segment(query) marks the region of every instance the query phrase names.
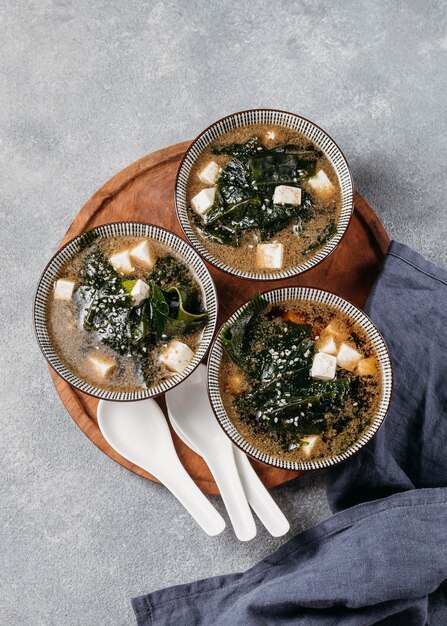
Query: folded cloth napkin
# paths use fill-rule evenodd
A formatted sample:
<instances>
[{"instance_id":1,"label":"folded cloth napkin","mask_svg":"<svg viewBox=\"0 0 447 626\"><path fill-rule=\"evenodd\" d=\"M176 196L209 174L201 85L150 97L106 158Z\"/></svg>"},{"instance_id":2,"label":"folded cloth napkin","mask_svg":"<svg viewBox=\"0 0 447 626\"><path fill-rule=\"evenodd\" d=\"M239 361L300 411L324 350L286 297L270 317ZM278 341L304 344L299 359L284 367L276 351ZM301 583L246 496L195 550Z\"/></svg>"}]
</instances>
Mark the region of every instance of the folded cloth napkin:
<instances>
[{"instance_id":1,"label":"folded cloth napkin","mask_svg":"<svg viewBox=\"0 0 447 626\"><path fill-rule=\"evenodd\" d=\"M389 414L384 425L374 439L361 452L344 464L327 472L328 498L336 515L286 543L275 553L244 573L217 577L166 589L132 600L139 626L180 624L184 626L333 625L365 626L375 624L398 626L447 626L447 357L447 273L406 247L393 241L381 273L366 305L366 310L382 332L390 349L395 375L395 389Z\"/></svg>"}]
</instances>

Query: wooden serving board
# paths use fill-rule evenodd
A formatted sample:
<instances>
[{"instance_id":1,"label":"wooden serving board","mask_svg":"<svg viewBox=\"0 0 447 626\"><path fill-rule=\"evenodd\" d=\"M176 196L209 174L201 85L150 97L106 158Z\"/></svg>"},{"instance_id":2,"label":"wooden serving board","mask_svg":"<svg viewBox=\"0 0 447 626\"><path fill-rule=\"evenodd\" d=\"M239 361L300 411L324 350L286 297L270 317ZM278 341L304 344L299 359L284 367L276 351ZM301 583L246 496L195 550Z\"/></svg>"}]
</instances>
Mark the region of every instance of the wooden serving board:
<instances>
[{"instance_id":1,"label":"wooden serving board","mask_svg":"<svg viewBox=\"0 0 447 626\"><path fill-rule=\"evenodd\" d=\"M359 307L363 306L373 283L383 264L390 240L379 220L365 200L356 192L353 219L340 245L327 259L300 277L286 280L261 283L235 278L209 266L216 285L219 297L219 312L218 327L237 308L257 291L287 286L312 286L330 290L349 300ZM108 222L125 221L140 221L162 226L182 236L174 208L174 188L177 171L182 157L191 142L183 142L147 155L121 171L100 188L80 210L60 245L91 228ZM64 405L76 423L90 440L107 455L126 468L147 479L156 480L151 475L126 460L114 451L103 438L98 427L96 418L97 400L74 389L50 369L55 386ZM216 494L218 490L204 461L180 441L173 432L175 446L182 463L204 493ZM270 488L295 478L299 473L269 467L253 461L255 468L265 485ZM166 406L162 396L158 401L166 413Z\"/></svg>"}]
</instances>

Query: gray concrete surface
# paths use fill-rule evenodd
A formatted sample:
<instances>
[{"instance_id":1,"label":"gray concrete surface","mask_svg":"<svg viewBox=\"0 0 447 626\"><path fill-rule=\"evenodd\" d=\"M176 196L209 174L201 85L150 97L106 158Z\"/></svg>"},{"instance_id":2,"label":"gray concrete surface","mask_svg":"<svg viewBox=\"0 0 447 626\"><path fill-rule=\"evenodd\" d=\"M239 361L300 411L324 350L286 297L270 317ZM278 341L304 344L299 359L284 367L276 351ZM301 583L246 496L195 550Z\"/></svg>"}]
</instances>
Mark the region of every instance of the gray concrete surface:
<instances>
[{"instance_id":1,"label":"gray concrete surface","mask_svg":"<svg viewBox=\"0 0 447 626\"><path fill-rule=\"evenodd\" d=\"M219 116L248 107L272 106L302 113L324 126L341 145L351 165L357 187L375 207L390 234L443 265L447 265L446 164L447 109L445 104L447 55L446 6L444 1L301 1L139 2L68 0L1 1L0 88L1 178L0 198L1 282L0 310L2 334L0 398L1 416L0 464L2 471L0 506L0 624L16 626L61 625L124 625L133 623L129 597L165 586L246 568L281 545L260 528L258 537L247 545L239 544L230 529L216 539L206 537L164 488L139 479L101 454L76 427L60 404L35 341L31 323L31 302L38 276L79 208L101 184L124 166L152 150L192 137ZM296 532L329 516L322 475L310 476L274 491Z\"/></svg>"}]
</instances>

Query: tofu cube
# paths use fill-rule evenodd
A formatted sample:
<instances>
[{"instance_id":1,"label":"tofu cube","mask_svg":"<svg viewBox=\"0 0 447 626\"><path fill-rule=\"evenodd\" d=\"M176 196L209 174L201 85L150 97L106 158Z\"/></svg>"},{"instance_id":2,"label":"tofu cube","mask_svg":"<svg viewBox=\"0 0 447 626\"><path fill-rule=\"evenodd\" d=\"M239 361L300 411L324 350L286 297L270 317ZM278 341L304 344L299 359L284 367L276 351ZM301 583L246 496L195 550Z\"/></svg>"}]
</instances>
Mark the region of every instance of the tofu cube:
<instances>
[{"instance_id":1,"label":"tofu cube","mask_svg":"<svg viewBox=\"0 0 447 626\"><path fill-rule=\"evenodd\" d=\"M284 185L280 185L275 188L273 196L273 204L283 204L298 206L296 205L301 205L301 188Z\"/></svg>"},{"instance_id":2,"label":"tofu cube","mask_svg":"<svg viewBox=\"0 0 447 626\"><path fill-rule=\"evenodd\" d=\"M74 281L63 279L58 279L54 285L54 299L70 301L71 299L75 285Z\"/></svg>"},{"instance_id":3,"label":"tofu cube","mask_svg":"<svg viewBox=\"0 0 447 626\"><path fill-rule=\"evenodd\" d=\"M151 269L155 265L157 258L152 247L147 240L143 240L143 241L130 250L130 256L132 261L145 267L146 268Z\"/></svg>"},{"instance_id":4,"label":"tofu cube","mask_svg":"<svg viewBox=\"0 0 447 626\"><path fill-rule=\"evenodd\" d=\"M266 135L266 139L271 140L271 141L275 139L276 135L274 131L267 131Z\"/></svg>"},{"instance_id":5,"label":"tofu cube","mask_svg":"<svg viewBox=\"0 0 447 626\"><path fill-rule=\"evenodd\" d=\"M219 165L215 162L211 161L199 172L198 176L201 181L207 184L214 185L219 177L220 173L220 169Z\"/></svg>"},{"instance_id":6,"label":"tofu cube","mask_svg":"<svg viewBox=\"0 0 447 626\"><path fill-rule=\"evenodd\" d=\"M304 454L308 459L312 454L312 452L315 446L321 439L319 435L307 435L302 441L300 449Z\"/></svg>"},{"instance_id":7,"label":"tofu cube","mask_svg":"<svg viewBox=\"0 0 447 626\"><path fill-rule=\"evenodd\" d=\"M375 357L367 357L369 358L364 358L359 361L357 365L357 373L361 376L370 376L374 375L377 371L378 367L377 361Z\"/></svg>"},{"instance_id":8,"label":"tofu cube","mask_svg":"<svg viewBox=\"0 0 447 626\"><path fill-rule=\"evenodd\" d=\"M362 355L355 349L346 343L342 343L338 351L336 359L337 363L340 367L349 371L354 371L357 366L358 362L362 359Z\"/></svg>"},{"instance_id":9,"label":"tofu cube","mask_svg":"<svg viewBox=\"0 0 447 626\"><path fill-rule=\"evenodd\" d=\"M137 306L145 299L150 295L150 289L149 285L139 278L130 292L133 299L135 306Z\"/></svg>"},{"instance_id":10,"label":"tofu cube","mask_svg":"<svg viewBox=\"0 0 447 626\"><path fill-rule=\"evenodd\" d=\"M113 254L109 259L111 264L117 272L126 275L136 271L131 262L130 255L128 250L123 251L118 253Z\"/></svg>"},{"instance_id":11,"label":"tofu cube","mask_svg":"<svg viewBox=\"0 0 447 626\"><path fill-rule=\"evenodd\" d=\"M314 357L310 374L314 378L318 380L327 381L334 380L336 371L337 360L335 356L319 352Z\"/></svg>"},{"instance_id":12,"label":"tofu cube","mask_svg":"<svg viewBox=\"0 0 447 626\"><path fill-rule=\"evenodd\" d=\"M204 189L194 196L191 201L191 205L194 211L199 215L203 215L213 206L215 198L216 191L216 187L211 187Z\"/></svg>"},{"instance_id":13,"label":"tofu cube","mask_svg":"<svg viewBox=\"0 0 447 626\"><path fill-rule=\"evenodd\" d=\"M283 262L283 245L280 243L274 243L268 244L258 244L256 250L256 266L260 269L281 269Z\"/></svg>"},{"instance_id":14,"label":"tofu cube","mask_svg":"<svg viewBox=\"0 0 447 626\"><path fill-rule=\"evenodd\" d=\"M324 338L319 340L318 347L319 352L335 356L338 350L333 336L329 335Z\"/></svg>"},{"instance_id":15,"label":"tofu cube","mask_svg":"<svg viewBox=\"0 0 447 626\"><path fill-rule=\"evenodd\" d=\"M108 357L98 354L93 354L88 357L88 359L93 366L96 372L101 378L105 378L107 376L111 374L116 367L116 362L112 359Z\"/></svg>"},{"instance_id":16,"label":"tofu cube","mask_svg":"<svg viewBox=\"0 0 447 626\"><path fill-rule=\"evenodd\" d=\"M181 373L188 365L194 356L194 352L185 344L177 340L173 340L168 345L160 354L160 362L170 371L177 373Z\"/></svg>"},{"instance_id":17,"label":"tofu cube","mask_svg":"<svg viewBox=\"0 0 447 626\"><path fill-rule=\"evenodd\" d=\"M308 179L308 184L319 196L323 198L327 198L331 196L334 190L334 187L327 175L323 170L319 170L315 176Z\"/></svg>"}]
</instances>

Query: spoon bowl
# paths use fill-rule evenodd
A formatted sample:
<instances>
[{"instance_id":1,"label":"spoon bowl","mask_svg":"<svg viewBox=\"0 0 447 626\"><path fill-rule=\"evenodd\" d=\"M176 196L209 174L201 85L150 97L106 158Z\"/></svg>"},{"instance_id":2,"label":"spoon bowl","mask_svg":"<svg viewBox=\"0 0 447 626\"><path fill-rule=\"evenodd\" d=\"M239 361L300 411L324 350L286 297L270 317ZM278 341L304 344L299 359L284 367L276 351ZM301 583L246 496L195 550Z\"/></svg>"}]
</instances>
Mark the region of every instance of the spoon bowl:
<instances>
[{"instance_id":1,"label":"spoon bowl","mask_svg":"<svg viewBox=\"0 0 447 626\"><path fill-rule=\"evenodd\" d=\"M208 535L216 535L222 532L225 526L225 521L203 494L183 467L176 453L169 428L163 412L154 400L150 399L137 402L130 402L125 404L101 400L98 406L98 425L105 439L121 456L150 473L168 488L187 510Z\"/></svg>"}]
</instances>

